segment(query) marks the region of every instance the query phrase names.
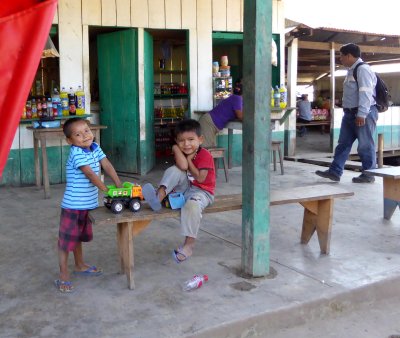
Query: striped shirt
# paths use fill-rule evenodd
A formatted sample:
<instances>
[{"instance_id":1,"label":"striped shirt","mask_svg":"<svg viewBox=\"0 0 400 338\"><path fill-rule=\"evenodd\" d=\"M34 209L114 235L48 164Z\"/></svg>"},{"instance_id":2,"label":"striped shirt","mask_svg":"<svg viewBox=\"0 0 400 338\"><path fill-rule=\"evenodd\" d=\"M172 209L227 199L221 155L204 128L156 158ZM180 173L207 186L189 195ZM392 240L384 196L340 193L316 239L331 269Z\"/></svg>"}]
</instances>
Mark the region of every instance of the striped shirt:
<instances>
[{"instance_id":1,"label":"striped shirt","mask_svg":"<svg viewBox=\"0 0 400 338\"><path fill-rule=\"evenodd\" d=\"M72 145L66 165L66 188L62 202L61 207L66 209L85 210L89 210L98 207L98 188L94 185L92 183L80 169L81 166L89 165L96 174L99 174L101 165L100 162L106 156L98 144L94 143L91 146L90 150L78 147Z\"/></svg>"}]
</instances>

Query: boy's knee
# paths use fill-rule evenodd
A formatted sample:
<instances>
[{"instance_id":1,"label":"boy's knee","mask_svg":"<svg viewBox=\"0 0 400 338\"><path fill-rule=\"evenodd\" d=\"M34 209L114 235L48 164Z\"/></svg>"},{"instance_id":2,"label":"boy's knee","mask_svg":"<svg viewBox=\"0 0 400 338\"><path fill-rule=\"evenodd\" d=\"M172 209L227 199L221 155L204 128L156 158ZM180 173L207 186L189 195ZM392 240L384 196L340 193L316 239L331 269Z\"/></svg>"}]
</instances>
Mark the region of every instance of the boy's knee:
<instances>
[{"instance_id":1,"label":"boy's knee","mask_svg":"<svg viewBox=\"0 0 400 338\"><path fill-rule=\"evenodd\" d=\"M201 211L200 200L195 197L191 197L191 198L187 200L184 206L185 210L186 211L192 213L196 212L200 212Z\"/></svg>"}]
</instances>

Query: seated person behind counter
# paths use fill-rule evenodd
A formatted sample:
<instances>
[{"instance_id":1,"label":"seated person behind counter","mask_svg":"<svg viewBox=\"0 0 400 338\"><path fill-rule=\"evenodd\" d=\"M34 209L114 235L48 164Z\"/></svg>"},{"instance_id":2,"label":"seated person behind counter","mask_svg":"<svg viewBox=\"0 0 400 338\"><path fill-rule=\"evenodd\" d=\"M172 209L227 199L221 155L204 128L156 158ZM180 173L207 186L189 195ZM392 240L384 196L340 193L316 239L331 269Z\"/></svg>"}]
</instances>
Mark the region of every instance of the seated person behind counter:
<instances>
[{"instance_id":1,"label":"seated person behind counter","mask_svg":"<svg viewBox=\"0 0 400 338\"><path fill-rule=\"evenodd\" d=\"M221 130L231 121L237 119L242 120L243 116L242 87L240 81L236 81L234 89L232 95L222 101L208 113L202 115L199 120L203 134L204 139L203 146L204 148L212 147L216 147L216 136L220 130Z\"/></svg>"},{"instance_id":2,"label":"seated person behind counter","mask_svg":"<svg viewBox=\"0 0 400 338\"><path fill-rule=\"evenodd\" d=\"M312 119L312 114L311 103L308 99L308 94L302 94L301 99L302 100L297 103L297 108L299 112L299 116L297 118L297 122L302 123L309 123ZM307 130L305 126L303 126L298 130L300 138L306 134Z\"/></svg>"}]
</instances>

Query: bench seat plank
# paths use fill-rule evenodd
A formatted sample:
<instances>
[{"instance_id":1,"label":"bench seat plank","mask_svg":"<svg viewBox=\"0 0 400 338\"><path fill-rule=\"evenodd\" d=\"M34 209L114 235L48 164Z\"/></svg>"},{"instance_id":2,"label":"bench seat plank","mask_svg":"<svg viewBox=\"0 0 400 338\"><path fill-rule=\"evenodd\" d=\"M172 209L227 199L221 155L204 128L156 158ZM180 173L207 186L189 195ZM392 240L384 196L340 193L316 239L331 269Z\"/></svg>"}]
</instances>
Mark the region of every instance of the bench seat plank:
<instances>
[{"instance_id":1,"label":"bench seat plank","mask_svg":"<svg viewBox=\"0 0 400 338\"><path fill-rule=\"evenodd\" d=\"M334 198L348 197L354 195L354 193L332 185L317 185L313 186L299 187L285 189L281 189L277 191L271 191L270 198L270 205L282 205L292 203L300 203L304 208L302 231L300 239L302 244L307 244L315 232L317 232L321 253L328 254L330 249L330 240L331 234ZM158 213L151 210L147 204L144 204L139 212L133 213L128 210L124 210L123 213L116 215L105 207L100 207L94 210L90 211L89 215L94 225L113 225L117 224L117 241L120 257L121 273L126 273L129 290L135 288L133 275L134 263L134 254L133 239L149 225L152 220L175 217L179 217L181 211L163 208ZM242 209L242 194L216 196L214 203L205 209L203 213L211 213Z\"/></svg>"}]
</instances>

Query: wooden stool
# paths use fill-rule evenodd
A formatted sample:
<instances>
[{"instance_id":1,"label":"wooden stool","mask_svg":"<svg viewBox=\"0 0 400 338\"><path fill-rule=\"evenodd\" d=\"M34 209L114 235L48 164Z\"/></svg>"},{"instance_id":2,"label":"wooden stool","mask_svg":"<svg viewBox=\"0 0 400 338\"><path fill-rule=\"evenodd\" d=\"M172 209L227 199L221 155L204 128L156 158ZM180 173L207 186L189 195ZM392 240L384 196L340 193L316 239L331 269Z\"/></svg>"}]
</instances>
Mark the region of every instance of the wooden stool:
<instances>
[{"instance_id":1,"label":"wooden stool","mask_svg":"<svg viewBox=\"0 0 400 338\"><path fill-rule=\"evenodd\" d=\"M209 147L211 148L206 148L211 154L214 160L215 165L215 169L216 175L217 177L218 169L218 159L222 157L223 163L225 174L226 182L228 182L228 169L225 156L225 148L221 147Z\"/></svg>"},{"instance_id":2,"label":"wooden stool","mask_svg":"<svg viewBox=\"0 0 400 338\"><path fill-rule=\"evenodd\" d=\"M275 170L276 172L276 152L278 152L280 165L281 170L281 174L284 175L283 160L282 152L281 151L281 147L282 141L272 141L271 144L271 149L273 157L274 172Z\"/></svg>"}]
</instances>

